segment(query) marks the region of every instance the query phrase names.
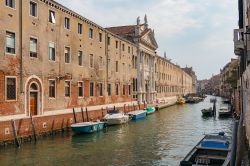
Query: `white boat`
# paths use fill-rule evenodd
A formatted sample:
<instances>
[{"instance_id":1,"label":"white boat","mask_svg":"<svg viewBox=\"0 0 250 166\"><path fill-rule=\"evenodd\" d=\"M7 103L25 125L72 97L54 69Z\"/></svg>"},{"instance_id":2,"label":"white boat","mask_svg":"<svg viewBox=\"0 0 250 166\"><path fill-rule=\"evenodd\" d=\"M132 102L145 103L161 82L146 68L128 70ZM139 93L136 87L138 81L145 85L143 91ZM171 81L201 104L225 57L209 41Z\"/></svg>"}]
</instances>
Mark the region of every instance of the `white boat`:
<instances>
[{"instance_id":1,"label":"white boat","mask_svg":"<svg viewBox=\"0 0 250 166\"><path fill-rule=\"evenodd\" d=\"M126 123L129 121L129 115L125 114L123 111L115 110L111 110L113 111L109 111L104 117L105 124L106 122L109 125L114 125Z\"/></svg>"},{"instance_id":2,"label":"white boat","mask_svg":"<svg viewBox=\"0 0 250 166\"><path fill-rule=\"evenodd\" d=\"M224 106L220 107L220 108L218 112L219 113L219 117L231 116L229 115L231 115L231 111L227 106Z\"/></svg>"}]
</instances>

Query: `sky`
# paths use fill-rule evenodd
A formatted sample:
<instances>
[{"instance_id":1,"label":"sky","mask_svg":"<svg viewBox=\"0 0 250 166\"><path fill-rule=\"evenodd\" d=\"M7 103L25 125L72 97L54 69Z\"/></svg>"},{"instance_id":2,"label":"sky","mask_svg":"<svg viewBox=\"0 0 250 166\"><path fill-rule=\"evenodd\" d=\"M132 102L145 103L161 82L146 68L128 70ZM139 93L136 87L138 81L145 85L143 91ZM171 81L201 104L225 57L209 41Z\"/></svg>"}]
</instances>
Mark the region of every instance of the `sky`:
<instances>
[{"instance_id":1,"label":"sky","mask_svg":"<svg viewBox=\"0 0 250 166\"><path fill-rule=\"evenodd\" d=\"M233 39L233 29L237 28L238 19L237 6L237 0L69 0L56 0L56 1L78 13L103 27L130 25L136 24L136 19L139 15L142 23L143 22L145 14L147 15L149 27L154 29L156 40L159 47L157 51L158 55L163 56L165 51L168 59L171 59L173 63L177 64L183 67L192 67L199 79L208 79L214 74L219 74L221 68L229 62L231 58L237 58L234 54Z\"/></svg>"}]
</instances>

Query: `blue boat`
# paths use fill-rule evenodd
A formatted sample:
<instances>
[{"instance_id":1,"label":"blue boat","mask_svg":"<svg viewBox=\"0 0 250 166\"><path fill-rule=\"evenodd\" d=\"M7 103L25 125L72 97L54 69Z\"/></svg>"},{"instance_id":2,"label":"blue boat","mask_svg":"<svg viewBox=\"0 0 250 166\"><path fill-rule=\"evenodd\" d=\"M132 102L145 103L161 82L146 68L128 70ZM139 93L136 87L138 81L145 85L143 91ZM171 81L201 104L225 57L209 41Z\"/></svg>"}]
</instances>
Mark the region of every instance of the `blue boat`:
<instances>
[{"instance_id":1,"label":"blue boat","mask_svg":"<svg viewBox=\"0 0 250 166\"><path fill-rule=\"evenodd\" d=\"M132 111L127 114L130 116L132 120L136 120L143 119L146 117L147 113L147 111L143 110L135 110L137 111Z\"/></svg>"},{"instance_id":2,"label":"blue boat","mask_svg":"<svg viewBox=\"0 0 250 166\"><path fill-rule=\"evenodd\" d=\"M155 111L156 110L155 107L148 107L144 109L147 111L147 115L153 114Z\"/></svg>"},{"instance_id":3,"label":"blue boat","mask_svg":"<svg viewBox=\"0 0 250 166\"><path fill-rule=\"evenodd\" d=\"M104 126L105 128L105 123L103 122L84 122L80 123L76 123L71 125L71 128L73 132L77 134L88 133L92 133L98 131L103 130Z\"/></svg>"},{"instance_id":4,"label":"blue boat","mask_svg":"<svg viewBox=\"0 0 250 166\"><path fill-rule=\"evenodd\" d=\"M225 136L223 132L221 132L217 135L205 135L205 137L194 147L180 163L180 166L196 166L200 165L213 166L227 166L230 164L231 150L231 140L230 138Z\"/></svg>"}]
</instances>

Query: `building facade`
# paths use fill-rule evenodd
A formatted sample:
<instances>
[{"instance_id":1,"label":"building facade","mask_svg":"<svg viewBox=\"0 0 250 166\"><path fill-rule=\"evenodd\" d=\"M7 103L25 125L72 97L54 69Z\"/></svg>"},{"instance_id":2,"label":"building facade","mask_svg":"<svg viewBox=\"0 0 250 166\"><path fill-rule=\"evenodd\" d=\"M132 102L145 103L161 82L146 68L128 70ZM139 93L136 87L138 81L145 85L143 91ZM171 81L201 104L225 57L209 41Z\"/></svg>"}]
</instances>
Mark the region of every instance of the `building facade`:
<instances>
[{"instance_id":1,"label":"building facade","mask_svg":"<svg viewBox=\"0 0 250 166\"><path fill-rule=\"evenodd\" d=\"M151 103L155 102L158 97L169 96L175 96L181 94L190 93L192 88L192 78L179 67L156 55L156 51L158 47L153 31L148 24L147 17L144 18L144 23L140 23L139 17L136 24L131 26L116 27L104 28L56 2L51 0L6 0L0 2L0 93L0 123L3 122L5 136L8 136L10 125L7 121L11 119L27 119L31 115L38 119L44 119L37 121L36 125L41 126L40 121L43 125L42 129L46 130L45 122L52 125L51 119L56 120L58 128L67 121L67 124L72 123L71 112L72 108L78 108L78 113L81 107L89 107L93 106L92 111L98 105L105 107L110 104L134 102L144 102ZM26 125L22 129L25 134L31 131L27 129L30 124L25 122ZM168 69L162 66L163 63L169 65Z\"/></svg>"}]
</instances>

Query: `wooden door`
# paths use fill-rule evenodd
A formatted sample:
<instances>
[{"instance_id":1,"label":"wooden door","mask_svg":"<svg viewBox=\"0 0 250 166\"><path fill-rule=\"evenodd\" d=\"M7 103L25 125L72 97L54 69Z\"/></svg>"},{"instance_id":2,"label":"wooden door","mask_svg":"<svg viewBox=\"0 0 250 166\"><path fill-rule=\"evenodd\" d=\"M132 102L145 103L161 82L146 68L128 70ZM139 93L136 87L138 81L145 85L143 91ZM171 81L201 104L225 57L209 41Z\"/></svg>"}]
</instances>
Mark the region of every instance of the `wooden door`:
<instances>
[{"instance_id":1,"label":"wooden door","mask_svg":"<svg viewBox=\"0 0 250 166\"><path fill-rule=\"evenodd\" d=\"M37 92L30 92L30 113L33 115L31 116L36 115L37 115Z\"/></svg>"}]
</instances>

